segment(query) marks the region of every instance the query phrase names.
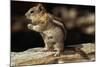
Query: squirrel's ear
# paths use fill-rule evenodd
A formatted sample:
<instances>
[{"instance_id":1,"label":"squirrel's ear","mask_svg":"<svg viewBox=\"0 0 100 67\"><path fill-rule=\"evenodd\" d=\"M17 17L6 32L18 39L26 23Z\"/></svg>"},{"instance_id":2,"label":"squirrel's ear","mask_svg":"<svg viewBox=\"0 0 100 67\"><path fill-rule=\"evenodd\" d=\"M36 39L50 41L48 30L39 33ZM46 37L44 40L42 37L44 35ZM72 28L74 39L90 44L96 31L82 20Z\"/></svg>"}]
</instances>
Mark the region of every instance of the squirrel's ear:
<instances>
[{"instance_id":1,"label":"squirrel's ear","mask_svg":"<svg viewBox=\"0 0 100 67\"><path fill-rule=\"evenodd\" d=\"M44 6L42 4L38 4L38 8L39 7L43 6L42 7Z\"/></svg>"},{"instance_id":2,"label":"squirrel's ear","mask_svg":"<svg viewBox=\"0 0 100 67\"><path fill-rule=\"evenodd\" d=\"M42 4L38 4L38 9L41 11L45 11L45 9Z\"/></svg>"}]
</instances>

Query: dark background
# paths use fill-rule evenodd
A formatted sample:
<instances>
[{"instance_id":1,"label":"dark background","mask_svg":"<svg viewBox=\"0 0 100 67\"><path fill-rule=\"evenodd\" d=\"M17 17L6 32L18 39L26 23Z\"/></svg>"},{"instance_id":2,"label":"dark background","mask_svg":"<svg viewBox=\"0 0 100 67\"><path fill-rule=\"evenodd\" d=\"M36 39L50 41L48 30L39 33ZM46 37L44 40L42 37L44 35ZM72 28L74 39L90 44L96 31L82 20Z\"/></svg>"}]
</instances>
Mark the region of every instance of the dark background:
<instances>
[{"instance_id":1,"label":"dark background","mask_svg":"<svg viewBox=\"0 0 100 67\"><path fill-rule=\"evenodd\" d=\"M29 2L15 1L11 1L11 51L13 52L17 52L26 50L30 48L39 47L44 47L44 43L42 38L38 32L32 31L28 29L27 30L27 25L29 21L26 19L24 15L29 9L30 8L38 4L37 2ZM84 33L80 31L80 28L76 27L72 29L66 29L67 31L67 37L65 42L65 46L70 45L84 43L94 43L95 41L95 35L84 34ZM51 11L54 7L59 6L66 6L68 9L73 8L77 8L80 13L81 11L81 14L85 14L86 11L87 13L87 11L95 13L95 6L88 6L76 5L66 4L68 5L64 4L58 4L52 3L54 4L47 3L43 3L43 5L46 9L48 12L52 13L52 11Z\"/></svg>"}]
</instances>

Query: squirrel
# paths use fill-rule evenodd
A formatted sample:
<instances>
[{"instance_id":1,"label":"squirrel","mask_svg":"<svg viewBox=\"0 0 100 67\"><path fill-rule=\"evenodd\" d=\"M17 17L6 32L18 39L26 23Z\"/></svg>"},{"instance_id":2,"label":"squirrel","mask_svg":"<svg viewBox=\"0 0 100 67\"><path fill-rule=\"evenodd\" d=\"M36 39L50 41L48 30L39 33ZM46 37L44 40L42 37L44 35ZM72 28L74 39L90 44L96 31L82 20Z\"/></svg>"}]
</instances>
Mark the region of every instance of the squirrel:
<instances>
[{"instance_id":1,"label":"squirrel","mask_svg":"<svg viewBox=\"0 0 100 67\"><path fill-rule=\"evenodd\" d=\"M61 56L59 55L63 52L64 48L64 42L66 38L66 32L65 27L63 23L59 18L54 16L46 11L46 10L43 6L42 4L38 4L38 5L31 8L25 13L26 18L30 20L32 20L30 21L32 22L27 25L28 29L35 31L40 33L44 41L45 45L44 49L42 50L47 51L56 51L54 55L55 56Z\"/></svg>"}]
</instances>

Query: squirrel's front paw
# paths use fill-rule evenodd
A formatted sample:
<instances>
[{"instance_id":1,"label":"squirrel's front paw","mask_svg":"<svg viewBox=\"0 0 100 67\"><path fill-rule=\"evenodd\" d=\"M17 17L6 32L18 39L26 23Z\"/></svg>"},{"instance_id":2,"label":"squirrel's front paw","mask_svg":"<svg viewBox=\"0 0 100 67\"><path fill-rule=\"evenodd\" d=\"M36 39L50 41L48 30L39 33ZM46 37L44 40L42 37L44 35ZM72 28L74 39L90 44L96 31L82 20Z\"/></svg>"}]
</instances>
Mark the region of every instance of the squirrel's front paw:
<instances>
[{"instance_id":1,"label":"squirrel's front paw","mask_svg":"<svg viewBox=\"0 0 100 67\"><path fill-rule=\"evenodd\" d=\"M57 52L53 55L56 56L60 56L60 52Z\"/></svg>"},{"instance_id":2,"label":"squirrel's front paw","mask_svg":"<svg viewBox=\"0 0 100 67\"><path fill-rule=\"evenodd\" d=\"M27 25L28 29L32 30L33 26L32 24L29 24Z\"/></svg>"}]
</instances>

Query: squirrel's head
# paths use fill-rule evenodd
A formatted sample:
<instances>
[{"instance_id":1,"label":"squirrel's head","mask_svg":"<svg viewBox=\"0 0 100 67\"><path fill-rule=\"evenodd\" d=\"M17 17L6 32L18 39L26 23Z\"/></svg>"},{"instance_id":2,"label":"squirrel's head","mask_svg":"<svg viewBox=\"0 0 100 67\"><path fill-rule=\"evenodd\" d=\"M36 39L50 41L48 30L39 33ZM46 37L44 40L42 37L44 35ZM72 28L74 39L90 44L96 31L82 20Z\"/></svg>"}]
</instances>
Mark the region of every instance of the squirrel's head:
<instances>
[{"instance_id":1,"label":"squirrel's head","mask_svg":"<svg viewBox=\"0 0 100 67\"><path fill-rule=\"evenodd\" d=\"M31 8L25 13L25 17L26 15L27 19L32 19L30 18L42 12L45 12L46 11L42 4L38 4L38 5Z\"/></svg>"}]
</instances>

